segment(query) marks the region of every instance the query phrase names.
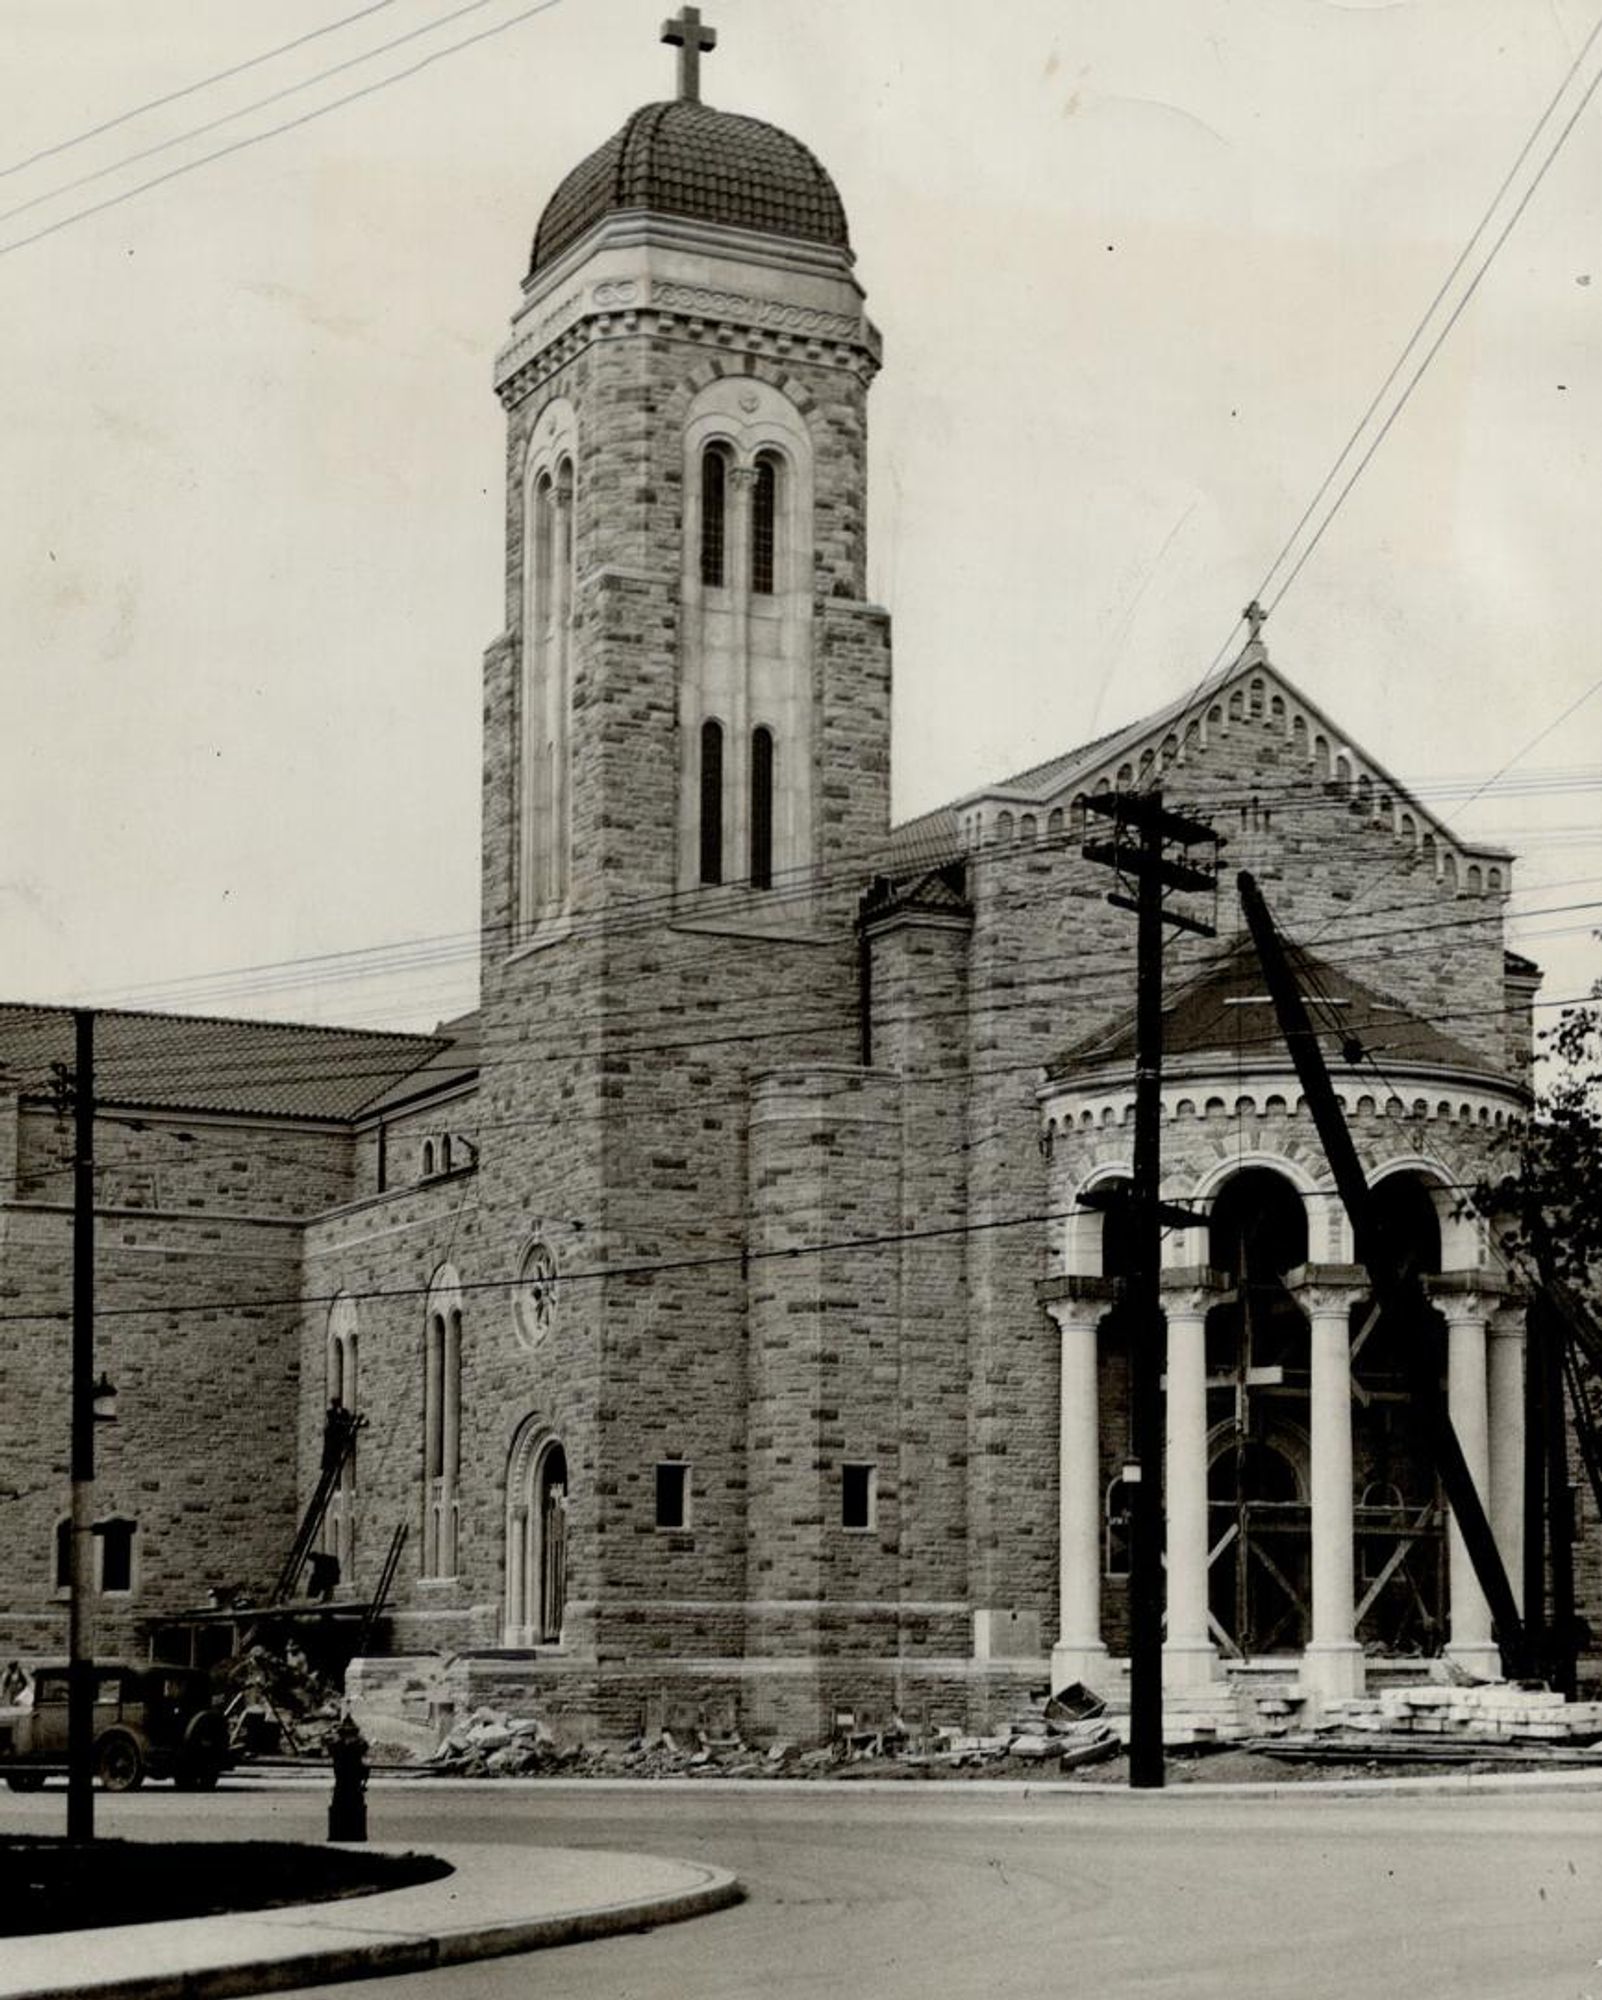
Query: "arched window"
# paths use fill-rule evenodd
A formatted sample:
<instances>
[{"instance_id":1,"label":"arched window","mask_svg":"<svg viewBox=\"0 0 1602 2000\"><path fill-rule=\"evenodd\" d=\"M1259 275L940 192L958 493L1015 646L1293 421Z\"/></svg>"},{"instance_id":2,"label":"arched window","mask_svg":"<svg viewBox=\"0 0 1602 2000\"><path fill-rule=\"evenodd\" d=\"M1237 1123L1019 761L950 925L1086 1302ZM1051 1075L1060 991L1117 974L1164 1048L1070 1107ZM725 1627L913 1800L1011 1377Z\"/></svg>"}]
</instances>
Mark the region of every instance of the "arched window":
<instances>
[{"instance_id":1,"label":"arched window","mask_svg":"<svg viewBox=\"0 0 1602 2000\"><path fill-rule=\"evenodd\" d=\"M700 788L700 859L699 878L702 884L720 884L723 879L723 728L717 720L709 719L703 723L701 731Z\"/></svg>"},{"instance_id":2,"label":"arched window","mask_svg":"<svg viewBox=\"0 0 1602 2000\"><path fill-rule=\"evenodd\" d=\"M462 1319L459 1282L448 1266L433 1282L425 1323L424 1362L424 1448L425 1504L422 1574L446 1578L456 1573L460 1434Z\"/></svg>"},{"instance_id":3,"label":"arched window","mask_svg":"<svg viewBox=\"0 0 1602 2000\"><path fill-rule=\"evenodd\" d=\"M701 534L700 563L701 581L704 586L721 587L726 583L726 538L728 467L727 455L723 448L715 446L704 451L701 461Z\"/></svg>"},{"instance_id":4,"label":"arched window","mask_svg":"<svg viewBox=\"0 0 1602 2000\"><path fill-rule=\"evenodd\" d=\"M775 590L776 543L778 506L778 465L772 455L765 454L758 458L752 498L751 535L751 590L754 595L773 595Z\"/></svg>"},{"instance_id":5,"label":"arched window","mask_svg":"<svg viewBox=\"0 0 1602 2000\"><path fill-rule=\"evenodd\" d=\"M774 773L774 740L772 731L760 725L753 733L751 760L750 864L749 879L751 888L765 890L772 888Z\"/></svg>"},{"instance_id":6,"label":"arched window","mask_svg":"<svg viewBox=\"0 0 1602 2000\"><path fill-rule=\"evenodd\" d=\"M358 1413L358 1318L356 1302L342 1293L330 1307L327 1328L325 1384L327 1402L354 1414ZM339 1564L340 1575L348 1577L354 1567L357 1504L356 1489L357 1467L354 1447L343 1459L325 1517L322 1550Z\"/></svg>"},{"instance_id":7,"label":"arched window","mask_svg":"<svg viewBox=\"0 0 1602 2000\"><path fill-rule=\"evenodd\" d=\"M517 917L530 928L561 909L569 893L569 772L572 620L574 600L576 417L572 406L559 398L542 412L529 439L525 464L523 549L524 601L518 756L521 823L516 858Z\"/></svg>"},{"instance_id":8,"label":"arched window","mask_svg":"<svg viewBox=\"0 0 1602 2000\"><path fill-rule=\"evenodd\" d=\"M679 635L679 787L677 880L686 893L706 885L762 888L815 859L813 776L818 690L813 686L814 442L810 421L784 391L755 375L724 376L703 386L685 415L683 469L682 617ZM784 753L762 772L759 726L766 726ZM714 717L722 734L714 750L705 726ZM772 795L765 813L759 806L765 784Z\"/></svg>"},{"instance_id":9,"label":"arched window","mask_svg":"<svg viewBox=\"0 0 1602 2000\"><path fill-rule=\"evenodd\" d=\"M100 1559L100 1588L103 1593L129 1594L133 1588L133 1553L136 1524L130 1519L112 1518L96 1524L94 1531L99 1541Z\"/></svg>"},{"instance_id":10,"label":"arched window","mask_svg":"<svg viewBox=\"0 0 1602 2000\"><path fill-rule=\"evenodd\" d=\"M1127 1578L1131 1572L1130 1549L1130 1531L1134 1494L1134 1489L1120 1472L1106 1487L1104 1497L1104 1574L1111 1579Z\"/></svg>"}]
</instances>

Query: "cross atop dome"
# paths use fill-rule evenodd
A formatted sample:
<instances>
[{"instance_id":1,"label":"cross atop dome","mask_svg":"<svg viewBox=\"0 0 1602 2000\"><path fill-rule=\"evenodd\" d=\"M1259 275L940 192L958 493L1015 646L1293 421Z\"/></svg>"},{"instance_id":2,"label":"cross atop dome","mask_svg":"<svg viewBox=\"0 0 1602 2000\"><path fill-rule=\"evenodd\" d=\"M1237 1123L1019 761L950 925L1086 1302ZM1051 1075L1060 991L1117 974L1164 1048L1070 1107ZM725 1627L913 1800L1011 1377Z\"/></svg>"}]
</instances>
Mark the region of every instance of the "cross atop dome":
<instances>
[{"instance_id":1,"label":"cross atop dome","mask_svg":"<svg viewBox=\"0 0 1602 2000\"><path fill-rule=\"evenodd\" d=\"M679 14L663 22L661 36L662 43L678 47L678 96L681 101L700 102L700 56L716 48L717 32L713 27L702 25L699 7L686 4L681 7Z\"/></svg>"}]
</instances>

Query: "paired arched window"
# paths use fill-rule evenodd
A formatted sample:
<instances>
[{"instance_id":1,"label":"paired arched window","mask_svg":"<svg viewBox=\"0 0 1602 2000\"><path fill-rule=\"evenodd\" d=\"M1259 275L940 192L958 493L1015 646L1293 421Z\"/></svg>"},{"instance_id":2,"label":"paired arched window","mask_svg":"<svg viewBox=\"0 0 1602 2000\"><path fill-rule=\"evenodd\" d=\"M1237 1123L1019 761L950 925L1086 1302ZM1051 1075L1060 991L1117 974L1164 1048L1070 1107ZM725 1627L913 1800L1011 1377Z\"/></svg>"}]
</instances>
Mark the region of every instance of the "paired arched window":
<instances>
[{"instance_id":1,"label":"paired arched window","mask_svg":"<svg viewBox=\"0 0 1602 2000\"><path fill-rule=\"evenodd\" d=\"M721 378L698 393L685 419L685 520L680 708L681 776L678 878L682 888L725 884L763 890L813 858L815 699L812 665L814 451L810 428L800 409L778 387L744 374Z\"/></svg>"},{"instance_id":2,"label":"paired arched window","mask_svg":"<svg viewBox=\"0 0 1602 2000\"><path fill-rule=\"evenodd\" d=\"M748 882L752 889L767 890L773 886L775 774L775 741L773 731L764 725L752 732L749 760L749 808L746 816L749 835ZM721 722L709 718L701 728L699 881L704 885L720 884L724 879L725 759L724 733Z\"/></svg>"},{"instance_id":3,"label":"paired arched window","mask_svg":"<svg viewBox=\"0 0 1602 2000\"><path fill-rule=\"evenodd\" d=\"M462 1319L459 1282L448 1272L432 1286L425 1321L424 1360L424 1463L425 1497L422 1574L444 1578L457 1573L458 1485L460 1471Z\"/></svg>"}]
</instances>

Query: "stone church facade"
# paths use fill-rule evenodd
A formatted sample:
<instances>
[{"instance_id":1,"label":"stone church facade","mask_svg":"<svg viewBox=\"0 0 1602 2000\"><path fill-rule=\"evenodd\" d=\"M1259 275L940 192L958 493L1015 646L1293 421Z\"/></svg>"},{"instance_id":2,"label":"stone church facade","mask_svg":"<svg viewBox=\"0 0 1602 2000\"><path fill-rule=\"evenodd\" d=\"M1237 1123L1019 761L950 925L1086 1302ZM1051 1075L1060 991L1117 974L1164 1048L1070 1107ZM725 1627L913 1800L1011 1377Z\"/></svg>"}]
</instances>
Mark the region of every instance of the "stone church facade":
<instances>
[{"instance_id":1,"label":"stone church facade","mask_svg":"<svg viewBox=\"0 0 1602 2000\"><path fill-rule=\"evenodd\" d=\"M1107 1682L1125 1642L1126 1355L1110 1319L1118 1231L1077 1198L1131 1169L1133 928L1082 851L1080 797L1149 781L1215 823L1308 953L1332 1052L1355 1035L1370 1057L1338 1078L1365 1166L1390 1189L1449 1321L1451 1404L1509 1567L1521 1556L1519 1304L1460 1192L1503 1164L1527 1104L1535 970L1504 947L1510 857L1464 844L1275 668L1255 635L1228 673L1155 716L896 829L889 818L891 625L865 588L867 403L880 358L833 182L793 137L685 96L639 110L552 195L494 380L507 425L505 626L484 659L482 1003L476 1016L415 1037L120 1014L100 1019L100 1355L120 1394L100 1447L104 1651L220 1584L269 1588L318 1471L325 1406L336 1398L365 1420L323 1531L347 1597L369 1594L396 1528L406 1529L386 1624L390 1652L451 1654L475 1692L521 1692L593 1729L704 1715L756 1732L823 1733L838 1710L976 1720L1047 1677ZM1277 1658L1328 1695L1358 1688L1369 1658L1441 1651L1495 1672L1485 1605L1450 1531L1322 1158L1227 896L1215 939L1170 950L1164 1192L1212 1218L1167 1253L1168 1662L1176 1687L1218 1680L1235 1657ZM69 1016L0 1010L0 1307L9 1321L1 1418L15 1525L0 1604L0 1649L60 1648L70 1133L47 1096L51 1064L70 1059Z\"/></svg>"}]
</instances>

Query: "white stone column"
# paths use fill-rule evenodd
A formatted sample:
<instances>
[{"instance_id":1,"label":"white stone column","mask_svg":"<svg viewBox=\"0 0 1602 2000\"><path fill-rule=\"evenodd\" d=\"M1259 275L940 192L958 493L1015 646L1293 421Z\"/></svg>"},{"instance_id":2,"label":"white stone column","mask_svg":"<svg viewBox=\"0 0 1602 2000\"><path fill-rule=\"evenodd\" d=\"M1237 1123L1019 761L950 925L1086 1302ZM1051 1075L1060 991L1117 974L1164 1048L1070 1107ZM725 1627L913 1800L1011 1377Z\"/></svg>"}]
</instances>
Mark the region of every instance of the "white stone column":
<instances>
[{"instance_id":1,"label":"white stone column","mask_svg":"<svg viewBox=\"0 0 1602 2000\"><path fill-rule=\"evenodd\" d=\"M1448 1408L1469 1474L1484 1505L1489 1491L1489 1411L1487 1378L1486 1301L1476 1294L1455 1294L1436 1299L1449 1327ZM1494 1679L1500 1676L1500 1656L1492 1637L1490 1613L1455 1518L1449 1521L1449 1579L1450 1603L1448 1652L1451 1658L1477 1676Z\"/></svg>"},{"instance_id":2,"label":"white stone column","mask_svg":"<svg viewBox=\"0 0 1602 2000\"><path fill-rule=\"evenodd\" d=\"M1052 1650L1051 1675L1054 1690L1077 1681L1105 1685L1108 1656L1100 1626L1102 1514L1099 1445L1098 1325L1105 1308L1098 1300L1053 1301L1048 1307L1060 1334L1059 1525L1059 1638Z\"/></svg>"},{"instance_id":3,"label":"white stone column","mask_svg":"<svg viewBox=\"0 0 1602 2000\"><path fill-rule=\"evenodd\" d=\"M1364 1691L1363 1654L1355 1636L1354 1494L1351 1379L1350 1311L1354 1293L1348 1287L1320 1286L1300 1295L1310 1323L1310 1439L1312 1627L1302 1666L1302 1685L1324 1700L1350 1699Z\"/></svg>"},{"instance_id":4,"label":"white stone column","mask_svg":"<svg viewBox=\"0 0 1602 2000\"><path fill-rule=\"evenodd\" d=\"M1489 1424L1490 1466L1488 1507L1493 1532L1517 1602L1523 1603L1524 1444L1525 1310L1521 1304L1503 1308L1492 1316L1489 1328Z\"/></svg>"},{"instance_id":5,"label":"white stone column","mask_svg":"<svg viewBox=\"0 0 1602 2000\"><path fill-rule=\"evenodd\" d=\"M1218 1662L1208 1627L1208 1530L1205 1302L1204 1294L1166 1294L1163 1302L1167 1320L1167 1359L1165 1424L1166 1596L1167 1617L1163 1657L1164 1683L1177 1689L1203 1684L1216 1677Z\"/></svg>"}]
</instances>

